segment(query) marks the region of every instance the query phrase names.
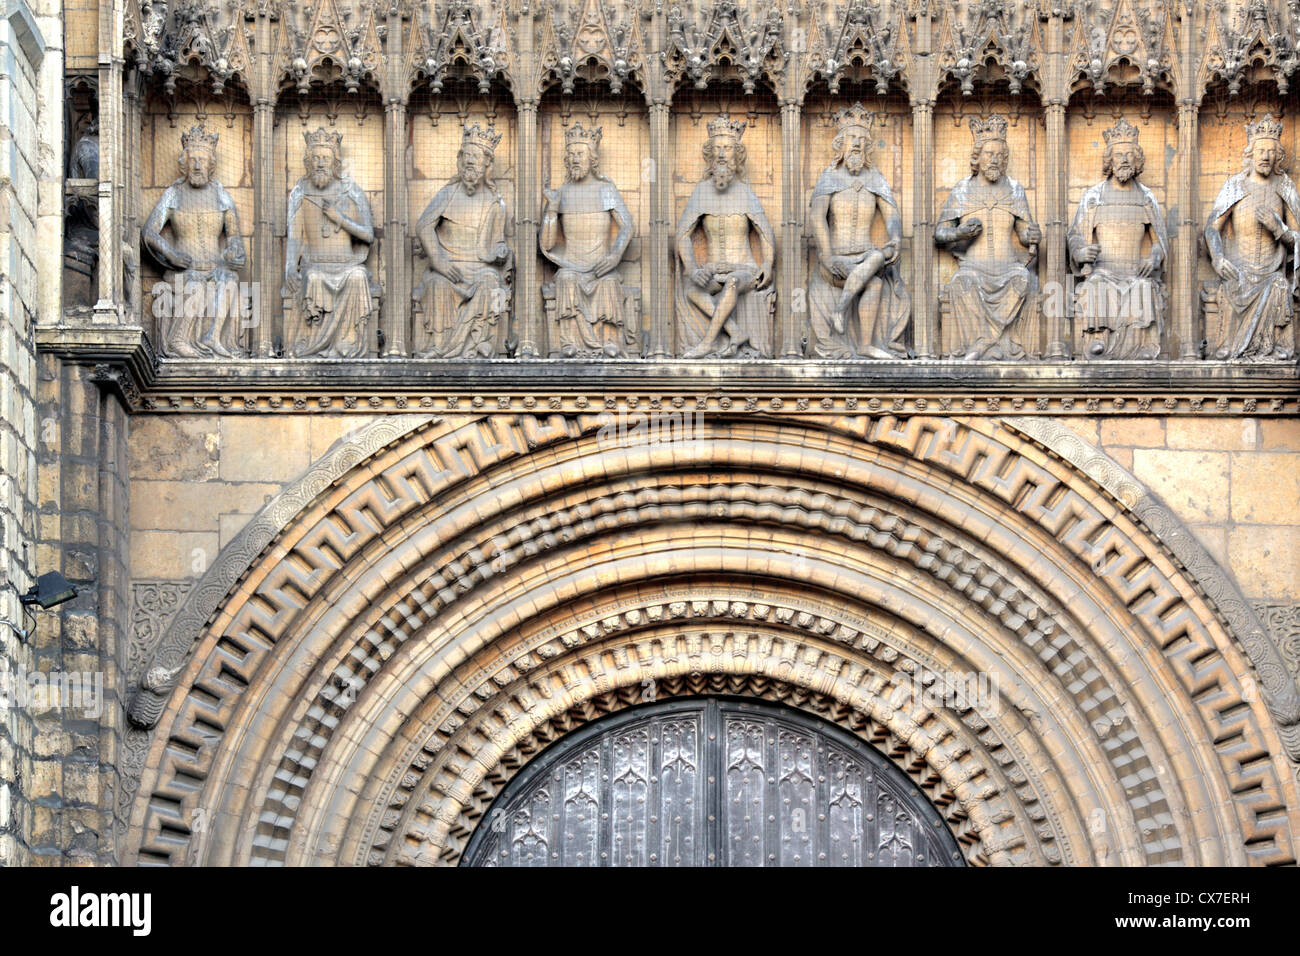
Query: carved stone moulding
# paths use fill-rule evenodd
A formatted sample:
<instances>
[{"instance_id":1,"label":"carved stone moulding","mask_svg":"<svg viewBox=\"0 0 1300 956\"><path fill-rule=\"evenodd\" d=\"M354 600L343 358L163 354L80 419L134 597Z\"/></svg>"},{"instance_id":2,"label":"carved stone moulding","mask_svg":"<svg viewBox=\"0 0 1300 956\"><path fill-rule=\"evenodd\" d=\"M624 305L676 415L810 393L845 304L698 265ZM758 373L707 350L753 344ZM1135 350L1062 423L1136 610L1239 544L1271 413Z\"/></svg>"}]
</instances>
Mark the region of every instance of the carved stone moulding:
<instances>
[{"instance_id":1,"label":"carved stone moulding","mask_svg":"<svg viewBox=\"0 0 1300 956\"><path fill-rule=\"evenodd\" d=\"M1040 414L1050 416L1072 415L1251 416L1286 417L1300 413L1300 398L1273 395L1136 393L962 394L881 391L861 394L736 393L684 394L641 393L541 394L352 393L336 391L279 393L181 393L158 391L141 397L131 405L131 410L146 413L309 413L321 411L394 414L407 412L542 413L568 414L705 412L806 414L849 413L908 415L958 414L969 415Z\"/></svg>"},{"instance_id":2,"label":"carved stone moulding","mask_svg":"<svg viewBox=\"0 0 1300 956\"><path fill-rule=\"evenodd\" d=\"M574 706L649 680L724 674L829 692L901 740L958 798L991 862L1293 862L1295 730L1300 703L1277 654L1235 588L1137 482L1078 437L1008 417L998 422L892 416L749 420L726 414L705 417L698 440L672 448L608 446L594 417L520 414L447 419L386 417L362 428L358 441L266 507L187 598L150 664L167 670L131 699L130 765L142 773L132 819L140 862L450 862L498 781ZM914 716L888 706L872 688L913 666L967 668L1006 667L1008 708L959 717L937 706ZM1253 663L1267 693L1242 696ZM203 739L178 762L166 758L169 746ZM458 501L492 502L464 523ZM229 718L211 734L214 706ZM1092 806L1116 825L1097 828ZM232 664L228 641L248 651Z\"/></svg>"}]
</instances>

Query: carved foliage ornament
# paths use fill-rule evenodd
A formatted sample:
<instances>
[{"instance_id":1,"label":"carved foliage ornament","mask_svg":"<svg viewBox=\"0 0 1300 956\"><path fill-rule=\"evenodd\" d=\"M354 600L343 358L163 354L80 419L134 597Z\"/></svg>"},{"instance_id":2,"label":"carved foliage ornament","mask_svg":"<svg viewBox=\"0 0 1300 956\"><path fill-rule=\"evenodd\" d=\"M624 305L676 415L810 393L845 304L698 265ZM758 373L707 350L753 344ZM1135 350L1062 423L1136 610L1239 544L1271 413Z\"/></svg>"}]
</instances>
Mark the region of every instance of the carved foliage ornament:
<instances>
[{"instance_id":1,"label":"carved foliage ornament","mask_svg":"<svg viewBox=\"0 0 1300 956\"><path fill-rule=\"evenodd\" d=\"M1168 32L1169 9L1163 0L1139 3L1134 0L1080 0L1074 23L1073 61L1071 65L1071 86L1086 80L1100 95L1108 83L1125 82L1125 67L1137 70L1144 95L1153 93L1157 85L1166 82L1171 66Z\"/></svg>"},{"instance_id":2,"label":"carved foliage ornament","mask_svg":"<svg viewBox=\"0 0 1300 956\"><path fill-rule=\"evenodd\" d=\"M1037 17L1034 8L1027 4L1009 4L1002 0L973 0L965 5L943 5L938 48L941 75L958 81L963 96L973 95L976 80L997 79L999 71L1006 80L1012 93L1019 93L1025 80L1037 74L1039 44L1036 34ZM998 72L989 73L989 66L997 66Z\"/></svg>"},{"instance_id":3,"label":"carved foliage ornament","mask_svg":"<svg viewBox=\"0 0 1300 956\"><path fill-rule=\"evenodd\" d=\"M735 68L747 94L753 94L757 81L766 74L773 78L783 70L782 24L779 4L755 4L755 8L742 7L736 0L716 0L710 8L702 8L692 5L674 4L669 11L669 47L675 73L689 77L696 89L703 89L726 64Z\"/></svg>"},{"instance_id":4,"label":"carved foliage ornament","mask_svg":"<svg viewBox=\"0 0 1300 956\"><path fill-rule=\"evenodd\" d=\"M900 40L902 36L901 21L903 14L901 5L893 2L869 3L864 0L828 3L810 26L814 44L810 52L810 72L825 79L832 94L838 93L841 81L852 67L857 66L868 70L875 81L876 93L887 94L890 81L903 73L906 52Z\"/></svg>"},{"instance_id":5,"label":"carved foliage ornament","mask_svg":"<svg viewBox=\"0 0 1300 956\"><path fill-rule=\"evenodd\" d=\"M642 44L634 3L629 0L576 0L576 2L547 4L543 9L547 39L543 65L548 75L558 80L563 93L572 96L577 79L608 82L611 94L620 94L627 79L639 73L643 63Z\"/></svg>"}]
</instances>

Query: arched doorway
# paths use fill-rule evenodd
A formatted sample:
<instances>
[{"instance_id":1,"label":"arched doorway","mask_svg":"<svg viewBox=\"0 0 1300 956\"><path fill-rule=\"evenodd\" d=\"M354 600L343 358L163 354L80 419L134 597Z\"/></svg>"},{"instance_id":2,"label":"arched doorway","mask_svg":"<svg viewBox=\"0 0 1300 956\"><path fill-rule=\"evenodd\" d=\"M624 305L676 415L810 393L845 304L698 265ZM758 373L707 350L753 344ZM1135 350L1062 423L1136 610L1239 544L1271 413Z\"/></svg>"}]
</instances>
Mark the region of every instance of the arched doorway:
<instances>
[{"instance_id":1,"label":"arched doorway","mask_svg":"<svg viewBox=\"0 0 1300 956\"><path fill-rule=\"evenodd\" d=\"M831 721L871 744L928 796L972 865L1291 863L1298 813L1289 754L1299 754L1300 700L1240 593L1163 506L1097 450L1028 421L748 416L718 412L689 441L652 446L611 442L595 415L380 422L267 505L213 565L168 629L131 701L120 805L137 845L131 862L272 865L455 865L502 790L550 745L640 704L650 681L662 700L717 695L780 702ZM965 674L986 678L991 694L967 698L937 692Z\"/></svg>"},{"instance_id":2,"label":"arched doorway","mask_svg":"<svg viewBox=\"0 0 1300 956\"><path fill-rule=\"evenodd\" d=\"M819 718L777 705L717 697L701 697L642 706L602 719L554 744L532 760L499 796L469 842L462 866L960 866L965 861L941 817L911 781L864 741Z\"/></svg>"}]
</instances>

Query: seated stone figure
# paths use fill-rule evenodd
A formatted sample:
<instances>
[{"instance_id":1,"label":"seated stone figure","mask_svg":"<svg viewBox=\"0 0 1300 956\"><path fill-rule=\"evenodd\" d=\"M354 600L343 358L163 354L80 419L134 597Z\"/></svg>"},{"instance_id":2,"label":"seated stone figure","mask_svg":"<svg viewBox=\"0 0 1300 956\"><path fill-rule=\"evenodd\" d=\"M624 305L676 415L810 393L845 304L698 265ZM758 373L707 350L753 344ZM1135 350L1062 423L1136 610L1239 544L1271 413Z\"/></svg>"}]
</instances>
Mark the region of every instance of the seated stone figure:
<instances>
[{"instance_id":1,"label":"seated stone figure","mask_svg":"<svg viewBox=\"0 0 1300 956\"><path fill-rule=\"evenodd\" d=\"M1005 175L1010 155L1006 140L1007 120L997 115L984 121L972 116L970 123L974 139L971 161L972 174L956 185L943 206L935 232L936 244L949 248L961 263L945 290L951 310L951 328L944 331L946 357L968 360L1006 360L1026 357L1028 336L1023 324L1032 315L1037 284L1023 248L1035 255L1042 233L1032 218L1022 185Z\"/></svg>"},{"instance_id":2,"label":"seated stone figure","mask_svg":"<svg viewBox=\"0 0 1300 956\"><path fill-rule=\"evenodd\" d=\"M218 133L208 133L200 123L182 135L182 150L179 160L182 177L167 187L142 228L142 242L166 268L165 281L155 292L153 309L159 321L159 353L166 358L233 358L247 354L238 337L243 303L234 269L244 266L246 258L233 198L214 177Z\"/></svg>"},{"instance_id":3,"label":"seated stone figure","mask_svg":"<svg viewBox=\"0 0 1300 956\"><path fill-rule=\"evenodd\" d=\"M1084 353L1087 358L1112 359L1154 359L1160 355L1165 297L1159 275L1169 249L1163 214L1152 192L1137 180L1146 164L1136 128L1122 119L1111 129L1104 131L1103 181L1085 190L1066 239L1071 258L1079 274L1084 277L1077 290L1076 321L1085 343Z\"/></svg>"},{"instance_id":4,"label":"seated stone figure","mask_svg":"<svg viewBox=\"0 0 1300 956\"><path fill-rule=\"evenodd\" d=\"M557 266L553 292L554 303L548 350L552 357L626 357L636 343L636 330L628 327L625 314L625 289L615 271L634 233L634 222L616 185L599 171L600 126L587 130L579 122L566 131L565 161L566 181L562 187L545 191L538 239L544 255Z\"/></svg>"},{"instance_id":5,"label":"seated stone figure","mask_svg":"<svg viewBox=\"0 0 1300 956\"><path fill-rule=\"evenodd\" d=\"M366 264L374 238L370 204L362 189L342 172L341 134L322 129L306 134L305 174L290 194L286 252L285 289L300 311L300 321L286 323L286 352L293 357L357 358L365 356L369 350L371 321L379 307Z\"/></svg>"},{"instance_id":6,"label":"seated stone figure","mask_svg":"<svg viewBox=\"0 0 1300 956\"><path fill-rule=\"evenodd\" d=\"M505 202L492 180L493 155L502 135L474 124L463 131L462 143L457 155L457 176L439 189L417 222L416 232L430 267L412 294L415 323L415 354L423 358L489 358L505 356L511 298L512 253L507 242L508 218Z\"/></svg>"},{"instance_id":7,"label":"seated stone figure","mask_svg":"<svg viewBox=\"0 0 1300 956\"><path fill-rule=\"evenodd\" d=\"M1248 126L1244 170L1229 178L1219 192L1204 233L1213 266L1222 281L1217 291L1218 329L1209 329L1209 358L1244 361L1288 361L1295 355L1295 332L1292 324L1297 266L1300 262L1300 197L1292 180L1282 171L1285 155L1281 144L1282 124L1269 118ZM1288 261L1292 267L1292 278L1287 278Z\"/></svg>"},{"instance_id":8,"label":"seated stone figure","mask_svg":"<svg viewBox=\"0 0 1300 956\"><path fill-rule=\"evenodd\" d=\"M722 114L708 124L708 137L703 150L708 173L692 192L675 234L682 271L677 287L677 314L687 347L683 357L770 357L774 354L773 315L776 295L771 288L775 250L775 235L753 189L739 178L744 168L745 153L741 138L746 124ZM706 251L705 262L697 262L694 239L697 229L703 234ZM756 261L750 236L756 237L760 252Z\"/></svg>"},{"instance_id":9,"label":"seated stone figure","mask_svg":"<svg viewBox=\"0 0 1300 956\"><path fill-rule=\"evenodd\" d=\"M816 265L809 278L808 303L810 329L809 352L813 357L833 359L860 358L883 359L908 357L905 337L911 318L910 299L896 267L902 235L900 212L884 176L872 162L871 145L874 116L857 103L850 110L841 110L837 116L838 130L832 145L835 158L813 188L810 221ZM878 219L883 221L887 240L877 248L871 232Z\"/></svg>"}]
</instances>

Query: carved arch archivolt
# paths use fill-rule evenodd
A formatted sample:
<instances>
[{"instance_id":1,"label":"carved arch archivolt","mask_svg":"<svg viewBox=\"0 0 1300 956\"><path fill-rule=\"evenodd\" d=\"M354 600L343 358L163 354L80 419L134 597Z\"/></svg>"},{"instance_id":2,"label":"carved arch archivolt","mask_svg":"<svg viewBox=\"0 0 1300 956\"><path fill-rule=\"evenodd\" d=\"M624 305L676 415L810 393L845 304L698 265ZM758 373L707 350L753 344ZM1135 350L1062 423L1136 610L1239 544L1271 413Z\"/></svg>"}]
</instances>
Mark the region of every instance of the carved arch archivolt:
<instances>
[{"instance_id":1,"label":"carved arch archivolt","mask_svg":"<svg viewBox=\"0 0 1300 956\"><path fill-rule=\"evenodd\" d=\"M237 557L213 567L157 653L151 679L133 701L130 751L143 769L131 817L139 862L407 864L455 862L489 802L532 753L575 726L638 701L648 685L664 696L721 691L771 697L830 718L875 745L929 794L974 863L1282 863L1294 861L1296 689L1273 673L1275 654L1228 579L1199 562L1182 528L1122 470L1086 444L1029 421L731 416L692 419L689 440L651 444L619 439L599 415L504 416L424 421L403 434L398 419L383 421L331 475L313 474L238 544ZM996 692L971 700L916 692L936 675L987 674Z\"/></svg>"}]
</instances>

